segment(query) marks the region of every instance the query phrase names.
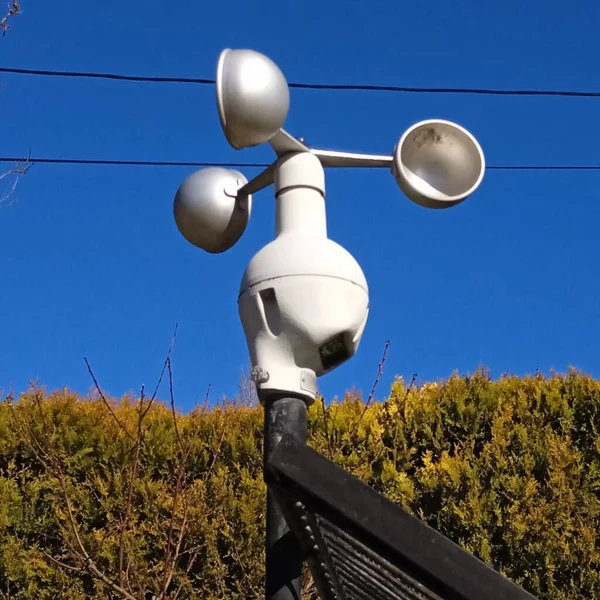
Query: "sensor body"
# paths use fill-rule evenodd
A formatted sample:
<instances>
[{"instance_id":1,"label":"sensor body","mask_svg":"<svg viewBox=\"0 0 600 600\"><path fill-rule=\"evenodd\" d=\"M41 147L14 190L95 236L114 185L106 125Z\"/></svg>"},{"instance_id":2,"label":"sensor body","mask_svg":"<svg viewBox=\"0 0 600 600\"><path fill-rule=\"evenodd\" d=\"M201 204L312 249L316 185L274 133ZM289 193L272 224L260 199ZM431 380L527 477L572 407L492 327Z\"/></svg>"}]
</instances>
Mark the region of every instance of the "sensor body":
<instances>
[{"instance_id":1,"label":"sensor body","mask_svg":"<svg viewBox=\"0 0 600 600\"><path fill-rule=\"evenodd\" d=\"M368 286L361 268L349 252L327 237L324 170L318 158L307 151L285 155L277 161L275 173L276 219L276 238L253 257L243 275L238 302L239 312L246 337L253 370L253 376L262 402L271 393L284 393L305 398L310 404L318 394L317 377L329 372L352 357L356 352L367 320L369 309Z\"/></svg>"}]
</instances>

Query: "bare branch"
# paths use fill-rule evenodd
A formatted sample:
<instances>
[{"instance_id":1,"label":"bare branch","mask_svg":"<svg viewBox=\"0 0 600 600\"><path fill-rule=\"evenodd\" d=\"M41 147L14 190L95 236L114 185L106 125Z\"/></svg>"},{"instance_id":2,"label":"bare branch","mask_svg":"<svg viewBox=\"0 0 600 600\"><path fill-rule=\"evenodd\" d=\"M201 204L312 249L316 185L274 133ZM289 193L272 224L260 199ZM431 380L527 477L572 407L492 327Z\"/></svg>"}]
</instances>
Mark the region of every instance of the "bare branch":
<instances>
[{"instance_id":1,"label":"bare branch","mask_svg":"<svg viewBox=\"0 0 600 600\"><path fill-rule=\"evenodd\" d=\"M33 431L28 425L24 425L9 401L9 406L17 424L20 429L27 432L25 439L29 442L30 447L41 464L58 480L67 511L69 525L77 547L71 547L76 557L84 564L87 571L101 581L126 600L137 600L134 596L115 583L99 569L87 551L80 534L73 510L69 494L67 489L66 478L59 458L43 448L37 439ZM41 401L36 396L36 401L45 433L47 432L46 418L41 407Z\"/></svg>"},{"instance_id":2,"label":"bare branch","mask_svg":"<svg viewBox=\"0 0 600 600\"><path fill-rule=\"evenodd\" d=\"M157 383L147 408L148 411L151 405L156 398L165 373L167 369L170 362L171 356L176 339L178 328L178 324L176 324L174 330L170 346L166 357Z\"/></svg>"},{"instance_id":3,"label":"bare branch","mask_svg":"<svg viewBox=\"0 0 600 600\"><path fill-rule=\"evenodd\" d=\"M253 583L252 578L245 567L240 555L235 537L236 536L232 536L230 540L231 545L235 554L237 561L243 576L247 583L247 588L252 591L254 597L258 598L262 595L260 590L256 589L255 585Z\"/></svg>"},{"instance_id":4,"label":"bare branch","mask_svg":"<svg viewBox=\"0 0 600 600\"><path fill-rule=\"evenodd\" d=\"M58 484L59 502L64 509L63 514L59 513L61 550L42 552L47 561L74 573L87 573L101 585L105 585L110 596L131 600L137 600L145 595L145 589L140 580L130 535L137 512L136 492L141 472L145 442L145 418L157 395L166 373L168 374L170 402L178 452L171 486L170 513L165 520L168 527L160 570L148 575L155 575L155 600L176 600L184 595L190 580L190 574L202 552L203 546L187 543L193 506L190 494L187 467L196 437L184 426L175 408L172 356L172 342L153 396L148 399L142 386L136 412L137 428L121 416L102 391L89 362L85 359L86 366L101 400L119 427L134 443L128 452L128 462L122 467L127 489L121 518L113 520L112 534L119 539L115 571L95 562L96 553L91 551L73 493L75 482L71 480L64 448L57 443L53 415L43 401L43 395L35 395L32 400L33 407L40 420L31 418L28 409L24 412L20 407L11 407L19 431L24 431L23 437L39 462ZM214 438L214 451L206 470L201 477L202 493L219 457L227 429L224 414L215 423ZM208 406L210 385L204 403L204 410ZM174 341L177 331L175 326Z\"/></svg>"},{"instance_id":5,"label":"bare branch","mask_svg":"<svg viewBox=\"0 0 600 600\"><path fill-rule=\"evenodd\" d=\"M16 188L21 177L27 173L33 164L30 161L30 157L16 162L13 168L10 169L0 175L0 181L6 178L11 178L12 180L8 191L4 194L0 196L0 206L4 207L8 207L12 205L16 202L16 198L14 194ZM2 22L0 20L0 28Z\"/></svg>"},{"instance_id":6,"label":"bare branch","mask_svg":"<svg viewBox=\"0 0 600 600\"><path fill-rule=\"evenodd\" d=\"M220 438L214 455L210 465L207 471L204 475L202 479L203 486L208 480L211 474L217 459L220 453L221 447L224 440L225 435L226 431L224 424L222 429Z\"/></svg>"},{"instance_id":7,"label":"bare branch","mask_svg":"<svg viewBox=\"0 0 600 600\"><path fill-rule=\"evenodd\" d=\"M210 395L212 387L210 383L205 394L204 400L201 406L200 411L202 413L206 412L207 409L209 404ZM200 405L200 401L199 397L195 400L194 405L194 409L197 409Z\"/></svg>"},{"instance_id":8,"label":"bare branch","mask_svg":"<svg viewBox=\"0 0 600 600\"><path fill-rule=\"evenodd\" d=\"M162 588L159 600L166 598L167 591L173 578L177 564L181 556L181 547L186 530L189 508L186 485L186 464L192 447L190 443L184 456L183 455L178 468L177 480L173 497L173 503L166 547L165 552L165 567ZM173 532L177 506L180 496L183 497L184 512L177 541L173 547Z\"/></svg>"},{"instance_id":9,"label":"bare branch","mask_svg":"<svg viewBox=\"0 0 600 600\"><path fill-rule=\"evenodd\" d=\"M405 393L403 400L403 411L404 419L406 419L406 403L412 389L416 381L418 374L414 372ZM393 448L394 462L396 461L396 443L398 432L400 425L400 419L395 418L393 422L394 422ZM375 461L379 460L384 453L387 452L388 448L385 444L382 444L375 458Z\"/></svg>"},{"instance_id":10,"label":"bare branch","mask_svg":"<svg viewBox=\"0 0 600 600\"><path fill-rule=\"evenodd\" d=\"M84 563L86 568L90 573L98 578L116 593L120 595L127 600L138 600L122 587L109 579L97 566L91 558L86 549L81 538L75 518L69 496L66 487L66 483L64 475L60 469L57 474L67 509L71 529L77 544L79 557Z\"/></svg>"},{"instance_id":11,"label":"bare branch","mask_svg":"<svg viewBox=\"0 0 600 600\"><path fill-rule=\"evenodd\" d=\"M185 570L185 575L188 575L197 559L202 546L197 546L181 552L181 548L187 517L187 512L188 508L186 495L184 495L184 500L185 504L183 521L174 553L171 559L171 569L165 580L168 582L163 588L159 600L166 598L166 591L172 580L176 566L180 558L189 553L189 558L187 566ZM213 458L206 472L202 478L202 488L203 492L206 483L211 474L220 453L226 432L225 423L223 417L221 433ZM192 447L190 438L185 456L180 466L184 469L190 452ZM172 600L177 600L185 582L180 582L173 596ZM206 397L204 408L207 406L210 390L209 386ZM170 553L168 544L167 549L166 556ZM175 489L175 495L177 492L179 482ZM172 515L174 514L175 502L174 496L174 506Z\"/></svg>"},{"instance_id":12,"label":"bare branch","mask_svg":"<svg viewBox=\"0 0 600 600\"><path fill-rule=\"evenodd\" d=\"M325 433L329 455L330 460L333 460L333 453L332 440L330 436L328 419L327 416L327 411L325 405L325 400L322 396L321 401Z\"/></svg>"},{"instance_id":13,"label":"bare branch","mask_svg":"<svg viewBox=\"0 0 600 600\"><path fill-rule=\"evenodd\" d=\"M163 588L165 594L172 581L177 565L181 556L181 548L186 530L189 511L189 505L187 495L183 494L184 512L179 534L172 557L167 579L167 584ZM187 455L184 459L187 460Z\"/></svg>"},{"instance_id":14,"label":"bare branch","mask_svg":"<svg viewBox=\"0 0 600 600\"><path fill-rule=\"evenodd\" d=\"M168 373L169 383L170 404L174 428L178 445L181 451L181 458L177 470L177 475L175 487L164 560L165 564L162 587L159 600L166 598L168 589L173 579L177 565L181 557L181 549L186 531L189 509L189 504L187 494L187 462L193 447L193 438L190 438L184 447L178 426L173 387L173 378L171 353L177 330L176 326L173 337L173 341L165 362ZM182 497L184 512L177 539L173 548L173 533L179 496ZM179 585L177 593L181 590Z\"/></svg>"},{"instance_id":15,"label":"bare branch","mask_svg":"<svg viewBox=\"0 0 600 600\"><path fill-rule=\"evenodd\" d=\"M238 391L237 400L241 406L253 407L257 406L259 402L257 392L256 385L248 374L244 368L241 369L240 378L238 384Z\"/></svg>"},{"instance_id":16,"label":"bare branch","mask_svg":"<svg viewBox=\"0 0 600 600\"><path fill-rule=\"evenodd\" d=\"M201 547L197 547L190 553L190 557L188 561L188 564L185 571L185 575L187 576L191 570L199 554ZM174 594L172 600L177 600L182 589L184 584L183 580L179 585Z\"/></svg>"},{"instance_id":17,"label":"bare branch","mask_svg":"<svg viewBox=\"0 0 600 600\"><path fill-rule=\"evenodd\" d=\"M194 553L198 553L203 546L201 545L196 545L198 546L193 546L187 549L180 552L180 556L182 557L188 555L193 555Z\"/></svg>"},{"instance_id":18,"label":"bare branch","mask_svg":"<svg viewBox=\"0 0 600 600\"><path fill-rule=\"evenodd\" d=\"M80 573L84 570L79 567L67 564L55 558L43 550L41 550L42 554L49 560L55 564L66 570L69 570L75 572Z\"/></svg>"},{"instance_id":19,"label":"bare branch","mask_svg":"<svg viewBox=\"0 0 600 600\"><path fill-rule=\"evenodd\" d=\"M352 432L351 437L354 437L363 418L370 405L374 398L375 393L383 373L383 368L387 357L387 353L391 343L388 339L385 345L383 353L382 358L378 366L378 370L377 375L375 379L370 393L366 403L360 416Z\"/></svg>"},{"instance_id":20,"label":"bare branch","mask_svg":"<svg viewBox=\"0 0 600 600\"><path fill-rule=\"evenodd\" d=\"M123 423L117 416L112 407L104 395L94 374L88 359L84 357L85 362L89 373L93 381L95 387L102 401L109 411L115 421L121 429L129 438L135 442L135 437L131 434L127 428Z\"/></svg>"},{"instance_id":21,"label":"bare branch","mask_svg":"<svg viewBox=\"0 0 600 600\"><path fill-rule=\"evenodd\" d=\"M8 397L7 402L8 406L21 438L27 441L31 450L38 461L51 473L51 464L52 458L41 445L37 439L27 421L21 419L18 415L12 401L12 397Z\"/></svg>"},{"instance_id":22,"label":"bare branch","mask_svg":"<svg viewBox=\"0 0 600 600\"><path fill-rule=\"evenodd\" d=\"M169 382L170 403L172 414L175 433L178 444L183 453L184 450L178 426L175 408L174 396L173 385L173 375L172 371L171 360L169 356L167 359L167 363Z\"/></svg>"},{"instance_id":23,"label":"bare branch","mask_svg":"<svg viewBox=\"0 0 600 600\"><path fill-rule=\"evenodd\" d=\"M21 13L20 5L18 0L12 0L12 4L11 4L7 13L0 21L0 28L3 32L3 37L10 28L10 23L9 25L8 20L17 15Z\"/></svg>"},{"instance_id":24,"label":"bare branch","mask_svg":"<svg viewBox=\"0 0 600 600\"><path fill-rule=\"evenodd\" d=\"M123 577L125 554L125 533L129 523L133 500L133 495L140 459L143 434L142 433L143 419L146 413L144 410L144 386L142 385L140 394L137 430L135 445L135 455L130 478L125 514L120 530L119 551L119 584L123 586ZM129 562L127 568L127 573L129 569Z\"/></svg>"},{"instance_id":25,"label":"bare branch","mask_svg":"<svg viewBox=\"0 0 600 600\"><path fill-rule=\"evenodd\" d=\"M0 175L0 181L7 177L11 178L12 182L7 193L0 195L0 206L5 207L12 206L16 201L14 194L20 178L28 172L32 165L30 153L28 158L16 162L14 167L5 172ZM9 20L21 13L21 7L18 0L12 0L9 5L8 11L0 20L0 26L3 38L10 27Z\"/></svg>"},{"instance_id":26,"label":"bare branch","mask_svg":"<svg viewBox=\"0 0 600 600\"><path fill-rule=\"evenodd\" d=\"M406 390L406 392L403 400L404 408L404 415L406 418L406 402L411 391L413 387L417 377L417 373L413 373L411 380Z\"/></svg>"},{"instance_id":27,"label":"bare branch","mask_svg":"<svg viewBox=\"0 0 600 600\"><path fill-rule=\"evenodd\" d=\"M35 401L42 420L42 425L46 439L50 439L50 436L45 415L40 397L37 392L35 395Z\"/></svg>"},{"instance_id":28,"label":"bare branch","mask_svg":"<svg viewBox=\"0 0 600 600\"><path fill-rule=\"evenodd\" d=\"M166 598L167 590L172 580L180 555L180 551L187 523L188 511L189 507L186 494L187 490L186 481L187 477L186 468L187 461L192 449L191 439L185 451L182 456L178 466L169 526L164 560L165 566L161 593L157 600L162 600ZM174 546L173 535L177 508L180 496L183 496L184 512L179 534Z\"/></svg>"}]
</instances>

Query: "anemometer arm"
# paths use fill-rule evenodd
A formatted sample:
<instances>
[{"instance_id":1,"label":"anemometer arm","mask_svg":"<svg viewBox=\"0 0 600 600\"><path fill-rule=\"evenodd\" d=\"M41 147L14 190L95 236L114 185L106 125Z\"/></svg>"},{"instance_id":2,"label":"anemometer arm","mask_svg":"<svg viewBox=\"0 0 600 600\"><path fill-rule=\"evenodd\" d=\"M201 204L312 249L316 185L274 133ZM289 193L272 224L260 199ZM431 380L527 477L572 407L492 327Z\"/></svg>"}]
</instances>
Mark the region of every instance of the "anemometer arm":
<instances>
[{"instance_id":1,"label":"anemometer arm","mask_svg":"<svg viewBox=\"0 0 600 600\"><path fill-rule=\"evenodd\" d=\"M290 107L289 85L283 73L272 60L258 52L247 49L234 50L225 49L218 59L216 85L218 113L223 131L230 145L237 150L269 143L279 160L249 183L236 171L236 190L228 195L229 199L248 197L272 184L281 158L290 154L309 155L317 157L322 167L363 168L388 168L406 196L416 203L427 208L448 208L461 202L478 188L485 171L485 159L480 145L471 133L456 123L439 119L428 119L414 124L406 130L394 148L392 156L363 154L310 148L302 138L295 138L283 129ZM224 212L219 218L226 221Z\"/></svg>"},{"instance_id":2,"label":"anemometer arm","mask_svg":"<svg viewBox=\"0 0 600 600\"><path fill-rule=\"evenodd\" d=\"M269 142L279 159L286 154L307 152L318 157L323 167L329 168L336 167L340 168L349 167L356 168L360 167L367 168L392 168L394 157L386 155L376 155L334 151L310 148L303 141L292 136L281 128ZM274 177L276 161L237 191L238 197L251 195L266 188L274 182Z\"/></svg>"},{"instance_id":3,"label":"anemometer arm","mask_svg":"<svg viewBox=\"0 0 600 600\"><path fill-rule=\"evenodd\" d=\"M355 168L359 167L368 168L392 168L393 160L393 156L383 155L375 155L324 150L315 149L311 149L311 153L318 157L324 167L351 167Z\"/></svg>"},{"instance_id":4,"label":"anemometer arm","mask_svg":"<svg viewBox=\"0 0 600 600\"><path fill-rule=\"evenodd\" d=\"M302 139L295 138L281 128L269 142L276 154L280 157L291 152L309 152L318 157L323 167L369 167L392 168L393 156L364 154L315 149L306 145Z\"/></svg>"},{"instance_id":5,"label":"anemometer arm","mask_svg":"<svg viewBox=\"0 0 600 600\"><path fill-rule=\"evenodd\" d=\"M237 190L237 197L249 196L262 190L274 183L274 177L276 162L275 161L254 178Z\"/></svg>"}]
</instances>

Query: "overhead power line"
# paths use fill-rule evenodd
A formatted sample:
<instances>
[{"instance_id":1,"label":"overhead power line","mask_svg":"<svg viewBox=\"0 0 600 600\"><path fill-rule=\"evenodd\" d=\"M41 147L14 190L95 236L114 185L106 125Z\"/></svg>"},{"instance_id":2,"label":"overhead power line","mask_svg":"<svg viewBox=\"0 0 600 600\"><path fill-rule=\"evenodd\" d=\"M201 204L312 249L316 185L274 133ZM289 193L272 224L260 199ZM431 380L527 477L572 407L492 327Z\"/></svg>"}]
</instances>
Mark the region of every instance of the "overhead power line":
<instances>
[{"instance_id":1,"label":"overhead power line","mask_svg":"<svg viewBox=\"0 0 600 600\"><path fill-rule=\"evenodd\" d=\"M236 162L185 161L141 160L127 160L68 158L42 157L0 157L0 163L18 163L72 165L121 166L183 167L199 167L250 168L267 168L270 163ZM600 165L487 165L486 170L519 171L600 171Z\"/></svg>"},{"instance_id":2,"label":"overhead power line","mask_svg":"<svg viewBox=\"0 0 600 600\"><path fill-rule=\"evenodd\" d=\"M589 91L506 89L466 88L446 87L415 87L390 85L336 84L327 84L296 82L290 82L288 87L299 89L357 91L399 92L408 93L478 94L483 95L522 96L590 97L600 97L600 91ZM170 77L129 75L110 73L30 69L6 67L0 67L0 73L5 73L35 76L96 79L137 82L172 83L204 85L214 85L216 80L208 78Z\"/></svg>"},{"instance_id":3,"label":"overhead power line","mask_svg":"<svg viewBox=\"0 0 600 600\"><path fill-rule=\"evenodd\" d=\"M167 167L211 167L216 166L230 168L266 168L269 164L263 163L215 162L201 161L174 161L152 160L133 160L91 159L69 158L39 157L0 157L0 163L13 162L26 163L76 165L119 166L144 166Z\"/></svg>"}]
</instances>

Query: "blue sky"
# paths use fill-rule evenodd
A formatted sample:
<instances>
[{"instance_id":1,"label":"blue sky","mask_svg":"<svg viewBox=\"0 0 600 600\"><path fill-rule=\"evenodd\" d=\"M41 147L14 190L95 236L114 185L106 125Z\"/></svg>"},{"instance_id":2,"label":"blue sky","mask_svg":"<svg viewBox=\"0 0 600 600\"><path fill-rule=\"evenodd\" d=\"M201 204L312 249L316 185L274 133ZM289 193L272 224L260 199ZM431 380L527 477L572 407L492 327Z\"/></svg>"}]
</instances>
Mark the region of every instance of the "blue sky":
<instances>
[{"instance_id":1,"label":"blue sky","mask_svg":"<svg viewBox=\"0 0 600 600\"><path fill-rule=\"evenodd\" d=\"M429 211L412 204L399 192L391 175L381 170L338 170L326 174L329 236L344 246L359 260L370 285L371 313L358 355L319 383L328 400L354 386L369 392L386 340L392 340L378 397L385 396L395 375L430 380L487 365L494 375L567 369L570 364L600 377L599 172L488 172L477 193L454 210ZM178 406L188 410L211 383L214 397L235 394L240 371L249 361L236 303L240 279L250 257L274 236L274 205L271 190L256 195L250 225L240 242L225 255L207 255L191 246L178 234L172 216L172 196L191 169L36 165L19 184L16 205L0 210L0 387L22 391L33 379L50 389L66 386L84 393L92 386L82 357L89 359L101 384L112 396L154 384L177 322L180 328L174 354L175 390ZM214 78L217 57L224 47L257 49L277 62L289 81L459 87L600 90L599 2L429 0L202 2L100 2L22 0L23 13L0 43L0 66ZM212 86L156 84L2 75L0 154L92 158L270 162L269 147L234 151L220 131ZM478 136L490 165L600 164L600 99L292 90L287 130L317 147L387 154L408 125L428 117L455 120Z\"/></svg>"}]
</instances>

